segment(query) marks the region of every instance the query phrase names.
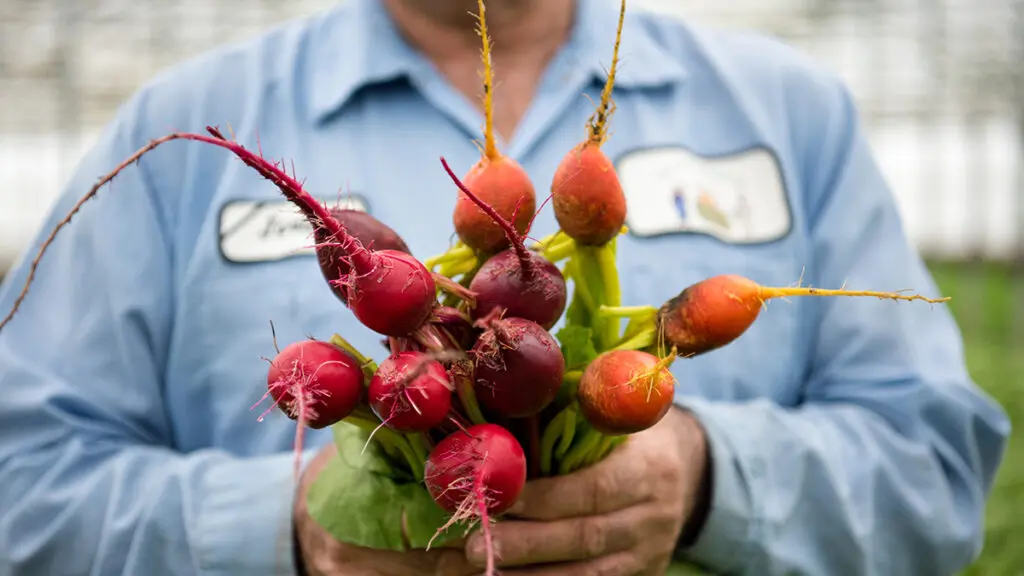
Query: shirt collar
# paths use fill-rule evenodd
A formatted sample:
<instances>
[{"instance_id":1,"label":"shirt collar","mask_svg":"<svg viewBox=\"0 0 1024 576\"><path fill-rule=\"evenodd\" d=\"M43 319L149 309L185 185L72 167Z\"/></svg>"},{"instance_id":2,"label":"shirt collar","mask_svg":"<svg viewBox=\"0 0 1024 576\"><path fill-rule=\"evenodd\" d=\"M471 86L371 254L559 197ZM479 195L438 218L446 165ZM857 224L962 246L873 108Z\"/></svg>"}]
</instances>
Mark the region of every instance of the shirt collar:
<instances>
[{"instance_id":1,"label":"shirt collar","mask_svg":"<svg viewBox=\"0 0 1024 576\"><path fill-rule=\"evenodd\" d=\"M349 0L338 5L319 20L310 38L310 71L307 87L311 113L314 120L320 122L343 106L357 91L366 86L388 82L408 76L416 65L417 55L403 39L379 0Z\"/></svg>"},{"instance_id":2,"label":"shirt collar","mask_svg":"<svg viewBox=\"0 0 1024 576\"><path fill-rule=\"evenodd\" d=\"M350 0L337 6L318 21L311 36L311 74L307 86L311 114L319 123L338 110L361 88L404 78L424 64L424 60L402 37L379 0ZM616 88L627 89L657 87L682 80L687 75L678 54L672 54L656 41L652 34L634 12L627 11L620 51L620 61L616 79ZM577 0L577 19L565 49L572 59L589 72L595 80L604 83L612 55L612 47L618 20L619 0Z\"/></svg>"}]
</instances>

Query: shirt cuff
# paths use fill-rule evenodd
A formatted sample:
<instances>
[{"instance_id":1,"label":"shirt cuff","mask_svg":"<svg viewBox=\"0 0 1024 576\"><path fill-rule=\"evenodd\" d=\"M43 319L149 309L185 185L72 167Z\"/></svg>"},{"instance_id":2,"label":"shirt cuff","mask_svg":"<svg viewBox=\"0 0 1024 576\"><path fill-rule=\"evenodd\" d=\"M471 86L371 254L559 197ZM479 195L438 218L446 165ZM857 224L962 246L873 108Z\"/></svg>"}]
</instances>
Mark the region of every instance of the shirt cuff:
<instances>
[{"instance_id":1,"label":"shirt cuff","mask_svg":"<svg viewBox=\"0 0 1024 576\"><path fill-rule=\"evenodd\" d=\"M204 576L234 576L240 574L264 574L295 575L292 521L296 484L294 477L294 456L291 452L264 457L236 460L211 467L204 480L203 491L204 501L197 518L195 546L200 574ZM303 469L317 453L311 450L303 453L302 464Z\"/></svg>"},{"instance_id":2,"label":"shirt cuff","mask_svg":"<svg viewBox=\"0 0 1024 576\"><path fill-rule=\"evenodd\" d=\"M710 508L702 530L692 546L678 551L680 556L718 572L741 573L755 552L755 543L759 541L760 523L749 482L759 464L756 459L742 457L736 438L725 431L742 428L743 415L737 411L737 406L718 403L696 397L683 397L676 400L678 406L693 413L705 431L709 447L708 464L713 467Z\"/></svg>"}]
</instances>

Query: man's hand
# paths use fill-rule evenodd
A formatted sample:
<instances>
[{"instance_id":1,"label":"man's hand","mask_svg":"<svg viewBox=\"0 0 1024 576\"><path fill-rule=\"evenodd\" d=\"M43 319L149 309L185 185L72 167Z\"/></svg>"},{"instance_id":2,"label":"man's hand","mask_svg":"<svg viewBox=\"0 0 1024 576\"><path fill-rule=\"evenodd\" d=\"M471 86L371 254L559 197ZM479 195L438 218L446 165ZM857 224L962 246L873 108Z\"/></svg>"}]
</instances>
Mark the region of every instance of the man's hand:
<instances>
[{"instance_id":1,"label":"man's hand","mask_svg":"<svg viewBox=\"0 0 1024 576\"><path fill-rule=\"evenodd\" d=\"M498 565L506 576L596 574L608 576L660 575L666 572L684 523L697 503L699 488L704 477L707 458L703 431L693 416L673 408L658 425L631 438L600 463L567 476L529 481L515 507L492 529ZM466 548L468 560L481 567L485 565L485 552L480 534L476 533L468 540Z\"/></svg>"},{"instance_id":2,"label":"man's hand","mask_svg":"<svg viewBox=\"0 0 1024 576\"><path fill-rule=\"evenodd\" d=\"M332 442L314 458L303 472L294 510L294 519L296 532L303 564L310 576L414 576L419 575L444 576L457 576L474 574L480 571L468 563L461 548L463 543L455 542L428 552L419 550L404 552L366 549L338 542L311 518L306 507L306 493L315 478L332 457L338 455Z\"/></svg>"}]
</instances>

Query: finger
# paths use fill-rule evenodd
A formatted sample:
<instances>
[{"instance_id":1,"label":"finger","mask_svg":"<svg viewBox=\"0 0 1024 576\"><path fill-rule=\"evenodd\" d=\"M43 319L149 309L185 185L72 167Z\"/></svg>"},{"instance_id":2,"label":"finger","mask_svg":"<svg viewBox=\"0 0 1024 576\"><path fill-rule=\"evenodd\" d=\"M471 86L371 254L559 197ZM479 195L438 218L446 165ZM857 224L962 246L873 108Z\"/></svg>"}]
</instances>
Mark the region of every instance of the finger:
<instances>
[{"instance_id":1,"label":"finger","mask_svg":"<svg viewBox=\"0 0 1024 576\"><path fill-rule=\"evenodd\" d=\"M479 568L470 563L466 558L463 550L444 549L444 550L418 551L402 553L404 557L403 571L396 572L396 576L400 574L404 576L415 574L429 574L439 576L468 576L479 572ZM425 566L431 569L424 570Z\"/></svg>"},{"instance_id":2,"label":"finger","mask_svg":"<svg viewBox=\"0 0 1024 576\"><path fill-rule=\"evenodd\" d=\"M636 545L646 519L650 512L641 508L630 508L612 514L575 518L549 522L506 520L497 524L491 529L493 546L497 565L501 567L522 566L533 564L586 560L612 553L627 550ZM466 557L470 563L482 567L486 566L487 550L484 535L478 532L471 537L466 548Z\"/></svg>"},{"instance_id":3,"label":"finger","mask_svg":"<svg viewBox=\"0 0 1024 576\"><path fill-rule=\"evenodd\" d=\"M453 549L461 551L464 550L468 540L468 537L460 536L445 541L441 544L436 544L431 547L431 550L436 549Z\"/></svg>"},{"instance_id":4,"label":"finger","mask_svg":"<svg viewBox=\"0 0 1024 576\"><path fill-rule=\"evenodd\" d=\"M606 513L642 503L652 498L654 481L649 475L643 460L630 458L630 450L622 449L613 452L603 461L568 475L532 480L526 484L517 502L509 511L508 516L539 520L549 520Z\"/></svg>"},{"instance_id":5,"label":"finger","mask_svg":"<svg viewBox=\"0 0 1024 576\"><path fill-rule=\"evenodd\" d=\"M647 573L639 560L629 552L620 552L591 560L576 562L571 562L513 569L503 571L503 576L635 576Z\"/></svg>"}]
</instances>

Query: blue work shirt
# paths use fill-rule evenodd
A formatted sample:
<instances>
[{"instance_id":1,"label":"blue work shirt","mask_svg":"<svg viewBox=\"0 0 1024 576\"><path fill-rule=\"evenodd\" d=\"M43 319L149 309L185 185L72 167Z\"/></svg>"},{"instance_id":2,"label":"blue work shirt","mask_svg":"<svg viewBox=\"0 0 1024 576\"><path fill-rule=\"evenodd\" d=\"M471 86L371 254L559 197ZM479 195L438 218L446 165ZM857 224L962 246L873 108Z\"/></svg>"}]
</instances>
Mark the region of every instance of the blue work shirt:
<instances>
[{"instance_id":1,"label":"blue work shirt","mask_svg":"<svg viewBox=\"0 0 1024 576\"><path fill-rule=\"evenodd\" d=\"M0 335L0 568L3 574L241 575L291 572L290 527L294 423L275 411L260 423L252 406L264 394L273 321L279 344L340 332L371 356L384 355L378 336L361 327L328 289L309 250L308 228L298 224L276 189L224 150L193 142L171 142L126 170L84 207L47 253L20 313ZM971 562L981 547L984 504L1010 428L1004 413L972 383L965 369L961 338L946 306L852 298L799 298L771 303L749 332L723 350L675 363L679 404L694 410L707 430L714 464L713 502L705 530L687 556L725 574L945 575ZM718 273L739 273L765 284L893 290L907 288L935 296L934 283L904 234L893 198L874 161L843 83L794 50L756 35L715 31L636 11L627 17L607 154L618 162L629 201L631 233L618 243L625 304L659 304L693 282ZM329 202L342 192L398 231L421 259L448 247L456 191L438 163L442 154L461 172L477 161L482 116L424 58L402 41L377 0L355 0L317 17L284 25L252 41L222 47L164 72L130 99L84 158L25 259L7 278L0 301L6 314L26 278L31 255L56 222L97 179L151 139L173 130L202 131L207 124L230 127L239 142L290 164L312 192ZM610 58L618 7L614 0L581 0L574 32L543 75L537 95L504 152L524 164L544 197L558 160L581 139ZM535 238L556 230L549 205L536 222ZM330 438L322 431L308 435L310 453Z\"/></svg>"}]
</instances>

